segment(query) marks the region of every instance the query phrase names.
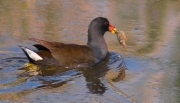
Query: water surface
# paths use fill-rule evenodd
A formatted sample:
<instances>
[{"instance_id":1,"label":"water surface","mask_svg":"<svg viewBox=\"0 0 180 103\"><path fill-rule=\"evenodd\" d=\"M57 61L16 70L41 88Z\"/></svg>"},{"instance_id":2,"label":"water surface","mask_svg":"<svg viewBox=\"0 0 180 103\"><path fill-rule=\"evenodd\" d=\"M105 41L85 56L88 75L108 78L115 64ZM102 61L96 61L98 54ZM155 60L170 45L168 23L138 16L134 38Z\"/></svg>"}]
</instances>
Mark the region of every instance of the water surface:
<instances>
[{"instance_id":1,"label":"water surface","mask_svg":"<svg viewBox=\"0 0 180 103\"><path fill-rule=\"evenodd\" d=\"M0 72L0 102L52 102L56 103L63 102L72 103L70 102L107 103L115 103L148 102L157 103L179 102L180 85L179 80L180 42L179 43L180 35L180 0L110 0L112 1L104 0L42 0L1 0L0 3ZM35 48L31 46L35 43L28 40L28 37L33 37L53 41L59 41L65 43L69 43L86 44L87 38L87 32L88 26L91 20L99 16L108 18L111 24L115 25L118 29L123 31L127 34L128 43L127 41L128 48L125 50L121 47L117 40L116 35L112 35L107 32L105 38L110 52L104 62L95 67L86 69L75 69L67 70L63 68L58 69L41 67L42 69L38 71L18 70L28 61L22 51L18 46L19 45L25 46L35 50Z\"/></svg>"}]
</instances>

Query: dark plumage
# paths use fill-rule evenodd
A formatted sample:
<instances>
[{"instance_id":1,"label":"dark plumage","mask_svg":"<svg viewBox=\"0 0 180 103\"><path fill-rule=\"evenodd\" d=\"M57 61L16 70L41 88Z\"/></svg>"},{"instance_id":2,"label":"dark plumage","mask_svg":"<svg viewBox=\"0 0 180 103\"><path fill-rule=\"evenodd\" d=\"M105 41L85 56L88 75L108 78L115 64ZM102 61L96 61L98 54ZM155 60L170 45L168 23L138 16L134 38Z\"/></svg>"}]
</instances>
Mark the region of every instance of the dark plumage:
<instances>
[{"instance_id":1,"label":"dark plumage","mask_svg":"<svg viewBox=\"0 0 180 103\"><path fill-rule=\"evenodd\" d=\"M110 32L114 33L116 29L111 25L110 25L108 20L106 18L100 17L98 17L91 21L91 22L88 29L88 40L87 45L67 44L62 43L58 42L52 42L44 40L42 40L34 38L31 38L29 39L36 42L40 44L33 45L39 50L37 52L33 52L33 51L27 48L23 47L21 47L22 49L25 53L31 63L47 65L54 65L72 68L81 67L88 67L93 66L102 61L103 61L106 56L108 52L107 46L104 37L104 35L106 31L110 31Z\"/></svg>"}]
</instances>

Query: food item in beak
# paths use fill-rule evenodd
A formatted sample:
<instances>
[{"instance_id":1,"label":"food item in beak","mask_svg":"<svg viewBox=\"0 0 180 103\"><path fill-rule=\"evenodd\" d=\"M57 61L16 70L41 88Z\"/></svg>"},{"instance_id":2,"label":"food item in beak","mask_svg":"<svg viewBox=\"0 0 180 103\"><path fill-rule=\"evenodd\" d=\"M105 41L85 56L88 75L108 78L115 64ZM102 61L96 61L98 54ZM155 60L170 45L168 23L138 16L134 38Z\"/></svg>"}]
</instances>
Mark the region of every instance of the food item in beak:
<instances>
[{"instance_id":1,"label":"food item in beak","mask_svg":"<svg viewBox=\"0 0 180 103\"><path fill-rule=\"evenodd\" d=\"M116 32L119 43L124 47L122 48L126 48L127 47L126 42L127 41L125 33L122 31L118 31Z\"/></svg>"}]
</instances>

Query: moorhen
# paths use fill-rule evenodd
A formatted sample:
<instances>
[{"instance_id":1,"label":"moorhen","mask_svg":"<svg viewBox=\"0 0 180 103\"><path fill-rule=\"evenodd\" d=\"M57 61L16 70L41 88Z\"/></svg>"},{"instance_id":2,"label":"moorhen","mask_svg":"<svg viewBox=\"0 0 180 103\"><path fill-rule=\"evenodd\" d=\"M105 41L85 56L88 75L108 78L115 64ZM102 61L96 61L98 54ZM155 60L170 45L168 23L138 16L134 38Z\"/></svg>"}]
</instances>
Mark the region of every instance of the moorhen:
<instances>
[{"instance_id":1,"label":"moorhen","mask_svg":"<svg viewBox=\"0 0 180 103\"><path fill-rule=\"evenodd\" d=\"M107 46L105 41L104 36L105 32L108 31L114 34L116 33L116 28L110 24L108 20L106 18L100 17L96 17L98 18L93 19L90 24L88 30L88 40L87 45L67 44L62 43L58 42L52 42L44 40L42 40L34 38L31 38L29 39L36 42L40 44L38 44L32 45L35 46L38 50L39 51L35 52L28 48L21 46L20 45L21 48L24 52L28 59L30 63L33 63L39 65L51 65L64 67L69 68L79 68L83 67L84 68L93 66L99 63L104 60L108 52Z\"/></svg>"}]
</instances>

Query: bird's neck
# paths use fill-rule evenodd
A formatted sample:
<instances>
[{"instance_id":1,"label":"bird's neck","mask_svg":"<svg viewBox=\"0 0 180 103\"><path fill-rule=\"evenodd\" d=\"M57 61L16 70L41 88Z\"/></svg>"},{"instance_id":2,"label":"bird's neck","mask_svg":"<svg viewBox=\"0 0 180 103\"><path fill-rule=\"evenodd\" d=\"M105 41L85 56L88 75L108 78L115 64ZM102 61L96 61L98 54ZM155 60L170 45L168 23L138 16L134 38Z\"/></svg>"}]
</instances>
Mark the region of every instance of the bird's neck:
<instances>
[{"instance_id":1,"label":"bird's neck","mask_svg":"<svg viewBox=\"0 0 180 103\"><path fill-rule=\"evenodd\" d=\"M88 41L87 45L88 45L92 48L95 53L94 53L97 58L100 59L104 59L106 56L108 51L106 43L104 38L104 34L105 32L98 30L88 30Z\"/></svg>"}]
</instances>

